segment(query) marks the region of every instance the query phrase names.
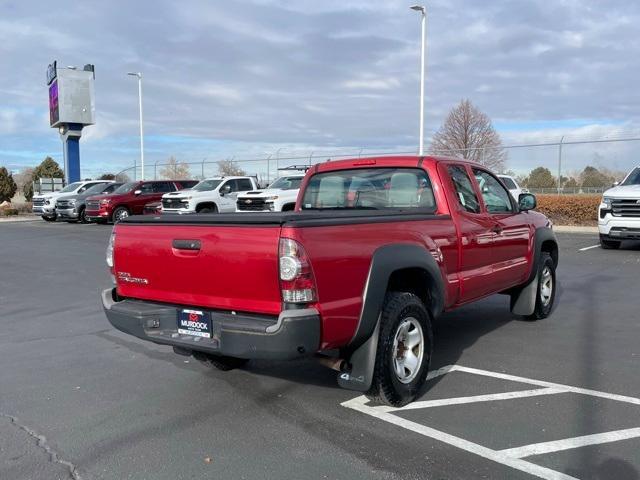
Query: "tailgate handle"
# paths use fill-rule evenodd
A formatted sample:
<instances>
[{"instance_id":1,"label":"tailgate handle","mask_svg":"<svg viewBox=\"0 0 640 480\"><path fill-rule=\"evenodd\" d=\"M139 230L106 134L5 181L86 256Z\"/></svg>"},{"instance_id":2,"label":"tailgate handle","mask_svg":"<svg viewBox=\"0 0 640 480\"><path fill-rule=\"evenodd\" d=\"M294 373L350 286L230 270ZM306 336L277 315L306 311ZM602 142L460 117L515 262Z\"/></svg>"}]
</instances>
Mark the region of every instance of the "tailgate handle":
<instances>
[{"instance_id":1,"label":"tailgate handle","mask_svg":"<svg viewBox=\"0 0 640 480\"><path fill-rule=\"evenodd\" d=\"M172 242L172 247L179 250L184 250L199 251L201 248L201 240L179 239L174 239Z\"/></svg>"}]
</instances>

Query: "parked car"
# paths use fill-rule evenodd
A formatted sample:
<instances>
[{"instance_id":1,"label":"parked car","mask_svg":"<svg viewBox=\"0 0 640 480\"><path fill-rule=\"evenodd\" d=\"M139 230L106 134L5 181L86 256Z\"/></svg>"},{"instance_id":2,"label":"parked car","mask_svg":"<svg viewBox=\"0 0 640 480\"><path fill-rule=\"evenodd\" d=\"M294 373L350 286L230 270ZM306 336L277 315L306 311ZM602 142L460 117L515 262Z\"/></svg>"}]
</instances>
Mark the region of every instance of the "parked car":
<instances>
[{"instance_id":1,"label":"parked car","mask_svg":"<svg viewBox=\"0 0 640 480\"><path fill-rule=\"evenodd\" d=\"M110 194L93 196L86 199L85 217L90 221L101 223L117 222L131 215L138 215L143 213L144 205L161 199L164 193L175 191L186 188L196 182L185 180L157 180L152 181L137 181L125 183Z\"/></svg>"},{"instance_id":2,"label":"parked car","mask_svg":"<svg viewBox=\"0 0 640 480\"><path fill-rule=\"evenodd\" d=\"M139 217L115 225L106 255L116 286L102 292L103 309L112 325L123 332L159 344L172 346L174 351L227 370L255 358L290 359L319 354L322 362L339 370L337 381L341 387L365 392L372 400L400 407L416 398L424 387L433 351L432 323L441 313L496 293L510 294L512 312L535 320L549 316L555 300L558 245L548 218L532 210L537 203L533 194L522 195L518 204L495 175L483 166L458 159L406 156L356 159L322 163L309 170L303 181L295 212L223 215ZM484 180L483 190L476 179Z\"/></svg>"},{"instance_id":3,"label":"parked car","mask_svg":"<svg viewBox=\"0 0 640 480\"><path fill-rule=\"evenodd\" d=\"M508 189L516 201L519 199L519 195L523 193L530 193L527 189L522 188L517 182L517 181L514 177L507 175L497 175L498 177Z\"/></svg>"},{"instance_id":4,"label":"parked car","mask_svg":"<svg viewBox=\"0 0 640 480\"><path fill-rule=\"evenodd\" d=\"M98 183L81 193L73 195L61 195L56 201L56 215L61 219L69 221L79 221L82 223L89 223L85 215L86 199L91 196L103 194L109 194L123 184L112 181L105 181L102 183Z\"/></svg>"},{"instance_id":5,"label":"parked car","mask_svg":"<svg viewBox=\"0 0 640 480\"><path fill-rule=\"evenodd\" d=\"M32 201L32 213L41 217L47 221L54 221L58 218L55 210L56 206L56 202L59 197L66 195L81 194L89 188L105 181L97 181L82 181L71 183L61 190L33 196Z\"/></svg>"},{"instance_id":6,"label":"parked car","mask_svg":"<svg viewBox=\"0 0 640 480\"><path fill-rule=\"evenodd\" d=\"M598 211L598 225L601 248L606 249L616 249L620 247L622 240L629 239L640 240L640 167L636 167L626 176L624 180L612 188L605 191Z\"/></svg>"},{"instance_id":7,"label":"parked car","mask_svg":"<svg viewBox=\"0 0 640 480\"><path fill-rule=\"evenodd\" d=\"M186 214L203 213L234 212L236 207L236 199L238 192L244 192L257 189L257 183L254 177L246 176L231 176L227 177L216 177L205 179L187 191L181 191L162 195L162 213Z\"/></svg>"},{"instance_id":8,"label":"parked car","mask_svg":"<svg viewBox=\"0 0 640 480\"><path fill-rule=\"evenodd\" d=\"M301 182L305 175L300 173L288 175L277 178L266 190L249 191L238 195L236 205L236 212L276 211L275 212L294 210Z\"/></svg>"}]
</instances>

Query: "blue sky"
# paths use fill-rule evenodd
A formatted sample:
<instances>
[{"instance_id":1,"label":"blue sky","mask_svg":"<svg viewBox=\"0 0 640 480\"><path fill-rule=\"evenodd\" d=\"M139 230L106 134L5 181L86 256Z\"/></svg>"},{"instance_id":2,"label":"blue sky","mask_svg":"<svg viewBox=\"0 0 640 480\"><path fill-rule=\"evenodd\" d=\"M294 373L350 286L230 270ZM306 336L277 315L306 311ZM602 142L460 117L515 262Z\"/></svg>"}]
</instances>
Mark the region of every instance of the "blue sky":
<instances>
[{"instance_id":1,"label":"blue sky","mask_svg":"<svg viewBox=\"0 0 640 480\"><path fill-rule=\"evenodd\" d=\"M346 0L243 0L239 1L201 0L138 2L86 0L64 10L40 0L0 0L0 164L14 170L37 164L47 154L61 161L61 144L56 131L48 127L45 69L56 58L61 65L96 64L97 124L87 128L81 143L83 177L130 167L139 155L136 80L125 75L129 71L143 71L146 143L145 154L150 165L172 156L188 161L304 155L331 155L378 151L416 151L418 108L419 18L406 1ZM563 135L580 139L638 136L640 98L637 94L638 70L640 3L615 0L512 1L436 0L428 2L429 32L426 120L427 138L439 127L450 107L467 97L490 116L506 144L555 141ZM637 142L566 149L568 169L598 162L624 170L636 163ZM508 167L520 171L542 164L554 165L553 149L510 153Z\"/></svg>"}]
</instances>

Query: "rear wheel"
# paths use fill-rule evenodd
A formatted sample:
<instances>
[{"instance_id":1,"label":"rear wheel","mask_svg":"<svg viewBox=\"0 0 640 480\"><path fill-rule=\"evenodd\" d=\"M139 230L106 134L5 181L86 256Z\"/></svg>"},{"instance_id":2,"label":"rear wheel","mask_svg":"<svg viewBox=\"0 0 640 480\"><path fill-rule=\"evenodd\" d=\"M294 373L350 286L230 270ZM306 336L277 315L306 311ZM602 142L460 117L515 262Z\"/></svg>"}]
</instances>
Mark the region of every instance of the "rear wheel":
<instances>
[{"instance_id":1,"label":"rear wheel","mask_svg":"<svg viewBox=\"0 0 640 480\"><path fill-rule=\"evenodd\" d=\"M115 209L112 216L113 223L117 223L123 220L129 216L130 214L129 210L125 207L121 206Z\"/></svg>"},{"instance_id":2,"label":"rear wheel","mask_svg":"<svg viewBox=\"0 0 640 480\"><path fill-rule=\"evenodd\" d=\"M600 244L602 249L619 249L621 245L621 241L617 240L610 240L604 235L600 235Z\"/></svg>"},{"instance_id":3,"label":"rear wheel","mask_svg":"<svg viewBox=\"0 0 640 480\"><path fill-rule=\"evenodd\" d=\"M551 312L555 298L556 286L555 264L550 254L546 252L542 252L538 267L538 283L534 313L526 318L533 320L537 320L547 318Z\"/></svg>"},{"instance_id":4,"label":"rear wheel","mask_svg":"<svg viewBox=\"0 0 640 480\"><path fill-rule=\"evenodd\" d=\"M225 356L220 356L198 352L194 352L193 355L195 359L208 366L212 366L221 371L227 371L244 366L248 361L248 359L244 359Z\"/></svg>"},{"instance_id":5,"label":"rear wheel","mask_svg":"<svg viewBox=\"0 0 640 480\"><path fill-rule=\"evenodd\" d=\"M372 386L366 395L372 401L397 407L405 405L416 399L421 393L427 378L432 353L433 343L430 315L422 301L415 295L410 293L390 292L386 296L380 320L380 330Z\"/></svg>"}]
</instances>

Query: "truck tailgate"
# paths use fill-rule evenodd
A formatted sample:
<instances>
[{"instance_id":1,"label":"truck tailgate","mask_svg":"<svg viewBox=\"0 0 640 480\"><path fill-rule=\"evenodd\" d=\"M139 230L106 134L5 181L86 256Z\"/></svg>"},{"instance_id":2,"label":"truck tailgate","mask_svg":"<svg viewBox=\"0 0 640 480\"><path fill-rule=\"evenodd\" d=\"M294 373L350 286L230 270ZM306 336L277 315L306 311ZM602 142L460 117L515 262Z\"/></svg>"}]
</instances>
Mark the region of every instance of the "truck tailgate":
<instances>
[{"instance_id":1,"label":"truck tailgate","mask_svg":"<svg viewBox=\"0 0 640 480\"><path fill-rule=\"evenodd\" d=\"M281 310L281 299L278 268L278 247L281 225L181 225L120 223L115 228L114 268L119 296L197 307L260 313L277 315Z\"/></svg>"}]
</instances>

